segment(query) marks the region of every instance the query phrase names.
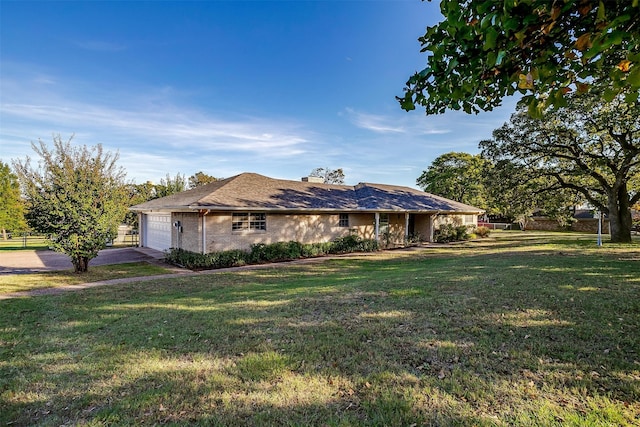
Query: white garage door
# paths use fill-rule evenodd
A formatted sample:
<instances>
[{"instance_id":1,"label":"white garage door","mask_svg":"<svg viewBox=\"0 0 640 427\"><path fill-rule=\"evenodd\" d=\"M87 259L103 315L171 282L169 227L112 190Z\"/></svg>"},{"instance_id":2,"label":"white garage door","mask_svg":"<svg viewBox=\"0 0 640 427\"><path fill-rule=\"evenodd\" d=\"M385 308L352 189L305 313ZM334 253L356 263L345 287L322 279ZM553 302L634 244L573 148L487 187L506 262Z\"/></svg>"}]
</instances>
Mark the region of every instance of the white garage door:
<instances>
[{"instance_id":1,"label":"white garage door","mask_svg":"<svg viewBox=\"0 0 640 427\"><path fill-rule=\"evenodd\" d=\"M170 249L171 245L171 235L172 233L171 214L159 214L155 213L153 214L148 214L144 215L145 226L144 230L146 234L144 246L154 249L164 251Z\"/></svg>"}]
</instances>

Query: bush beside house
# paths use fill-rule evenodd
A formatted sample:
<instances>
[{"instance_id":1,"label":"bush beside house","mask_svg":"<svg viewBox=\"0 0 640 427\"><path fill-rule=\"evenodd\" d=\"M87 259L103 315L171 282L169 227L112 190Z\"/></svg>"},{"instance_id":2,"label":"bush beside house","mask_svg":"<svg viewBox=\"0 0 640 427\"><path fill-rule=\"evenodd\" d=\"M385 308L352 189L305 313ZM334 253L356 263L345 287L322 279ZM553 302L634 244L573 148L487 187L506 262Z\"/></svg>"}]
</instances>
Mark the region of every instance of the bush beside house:
<instances>
[{"instance_id":1,"label":"bush beside house","mask_svg":"<svg viewBox=\"0 0 640 427\"><path fill-rule=\"evenodd\" d=\"M252 245L249 251L239 250L232 250L203 254L172 248L165 257L168 262L187 268L195 270L204 269L215 269L242 266L249 264L257 264L286 261L298 259L316 257L331 254L340 254L358 252L372 252L378 250L378 243L371 239L364 239L354 235L349 235L330 242L305 244L295 241L266 244L261 243Z\"/></svg>"}]
</instances>

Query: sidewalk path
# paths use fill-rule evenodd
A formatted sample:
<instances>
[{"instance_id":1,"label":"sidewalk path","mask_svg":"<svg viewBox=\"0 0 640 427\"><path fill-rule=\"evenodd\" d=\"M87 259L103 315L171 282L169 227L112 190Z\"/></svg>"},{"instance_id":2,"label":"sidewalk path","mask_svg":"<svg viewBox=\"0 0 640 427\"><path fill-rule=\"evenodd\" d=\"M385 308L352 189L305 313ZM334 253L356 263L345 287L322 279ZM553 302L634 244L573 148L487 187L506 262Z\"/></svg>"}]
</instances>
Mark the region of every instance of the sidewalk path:
<instances>
[{"instance_id":1,"label":"sidewalk path","mask_svg":"<svg viewBox=\"0 0 640 427\"><path fill-rule=\"evenodd\" d=\"M0 301L17 298L51 295L59 295L71 291L75 291L97 287L130 283L151 281L179 277L186 277L228 273L232 272L273 268L292 265L299 265L317 263L333 259L368 257L373 256L377 253L359 253L313 258L309 258L277 263L259 264L210 270L194 271L174 268L174 272L166 274L150 276L132 277L107 280L81 284L31 290L4 294L0 294ZM417 248L407 248L399 250L413 251Z\"/></svg>"}]
</instances>

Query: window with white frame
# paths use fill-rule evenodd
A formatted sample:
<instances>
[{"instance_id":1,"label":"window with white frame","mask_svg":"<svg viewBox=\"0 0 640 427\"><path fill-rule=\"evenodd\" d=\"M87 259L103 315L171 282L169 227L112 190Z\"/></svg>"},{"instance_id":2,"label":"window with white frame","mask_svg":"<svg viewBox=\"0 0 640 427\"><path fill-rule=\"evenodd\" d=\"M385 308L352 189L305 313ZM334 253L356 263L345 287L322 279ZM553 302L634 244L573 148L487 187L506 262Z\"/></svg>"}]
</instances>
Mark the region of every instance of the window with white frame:
<instances>
[{"instance_id":1,"label":"window with white frame","mask_svg":"<svg viewBox=\"0 0 640 427\"><path fill-rule=\"evenodd\" d=\"M232 231L255 230L262 231L266 231L266 213L254 213L250 212L244 213L232 213Z\"/></svg>"},{"instance_id":2,"label":"window with white frame","mask_svg":"<svg viewBox=\"0 0 640 427\"><path fill-rule=\"evenodd\" d=\"M379 232L381 235L387 233L389 230L389 214L387 213L381 213L379 216Z\"/></svg>"},{"instance_id":3,"label":"window with white frame","mask_svg":"<svg viewBox=\"0 0 640 427\"><path fill-rule=\"evenodd\" d=\"M349 214L345 213L341 213L340 215L339 213L339 227L349 227Z\"/></svg>"}]
</instances>

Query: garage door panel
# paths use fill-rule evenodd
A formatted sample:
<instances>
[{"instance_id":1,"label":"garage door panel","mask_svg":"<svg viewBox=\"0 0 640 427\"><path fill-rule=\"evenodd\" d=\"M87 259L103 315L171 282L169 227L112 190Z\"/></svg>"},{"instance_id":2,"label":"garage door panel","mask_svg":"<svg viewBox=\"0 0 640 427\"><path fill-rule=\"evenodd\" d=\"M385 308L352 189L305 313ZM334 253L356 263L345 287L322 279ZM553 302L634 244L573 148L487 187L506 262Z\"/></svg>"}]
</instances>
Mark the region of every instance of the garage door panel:
<instances>
[{"instance_id":1,"label":"garage door panel","mask_svg":"<svg viewBox=\"0 0 640 427\"><path fill-rule=\"evenodd\" d=\"M172 230L171 223L171 214L145 214L145 221L146 239L145 246L150 248L163 251L171 249L171 234Z\"/></svg>"}]
</instances>

